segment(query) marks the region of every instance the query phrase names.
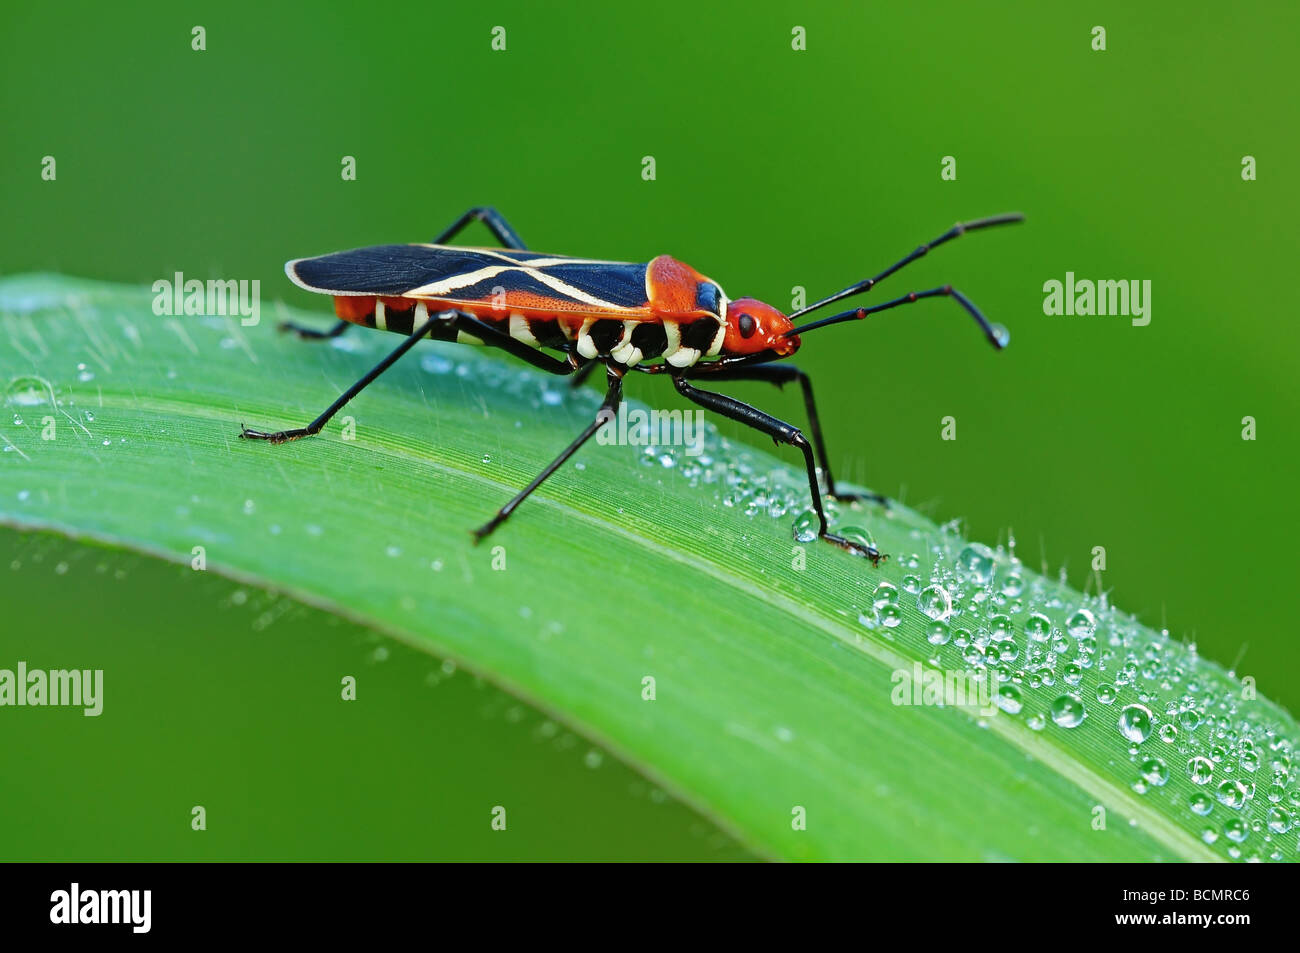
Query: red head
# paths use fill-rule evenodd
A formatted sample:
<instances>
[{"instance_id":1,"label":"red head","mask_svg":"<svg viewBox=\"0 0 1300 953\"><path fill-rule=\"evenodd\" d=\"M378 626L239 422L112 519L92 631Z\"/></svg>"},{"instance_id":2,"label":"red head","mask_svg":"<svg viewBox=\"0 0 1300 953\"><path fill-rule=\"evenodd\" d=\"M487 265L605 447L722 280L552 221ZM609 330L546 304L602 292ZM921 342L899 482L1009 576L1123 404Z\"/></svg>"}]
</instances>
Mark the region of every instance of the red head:
<instances>
[{"instance_id":1,"label":"red head","mask_svg":"<svg viewBox=\"0 0 1300 953\"><path fill-rule=\"evenodd\" d=\"M779 357L786 357L794 353L800 346L800 338L796 335L784 336L794 327L790 319L773 307L753 298L740 298L730 302L727 310L725 335L722 351L731 355L751 355L770 350L775 352Z\"/></svg>"}]
</instances>

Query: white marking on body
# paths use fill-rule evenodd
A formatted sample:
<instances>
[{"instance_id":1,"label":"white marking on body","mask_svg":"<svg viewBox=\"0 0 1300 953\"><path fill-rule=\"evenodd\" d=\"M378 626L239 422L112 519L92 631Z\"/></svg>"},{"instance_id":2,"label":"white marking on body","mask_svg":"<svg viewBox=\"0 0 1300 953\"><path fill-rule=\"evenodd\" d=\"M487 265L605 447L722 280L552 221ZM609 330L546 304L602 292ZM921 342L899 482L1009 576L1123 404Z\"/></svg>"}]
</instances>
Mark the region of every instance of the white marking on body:
<instances>
[{"instance_id":1,"label":"white marking on body","mask_svg":"<svg viewBox=\"0 0 1300 953\"><path fill-rule=\"evenodd\" d=\"M640 349L631 345L631 338L634 331L638 326L640 322L630 321L624 321L624 331L618 342L611 350L610 354L613 359L621 364L630 367L639 362L642 356Z\"/></svg>"},{"instance_id":2,"label":"white marking on body","mask_svg":"<svg viewBox=\"0 0 1300 953\"><path fill-rule=\"evenodd\" d=\"M414 334L429 318L427 305L423 302L417 302L415 309L411 333ZM425 333L432 337L432 327Z\"/></svg>"},{"instance_id":3,"label":"white marking on body","mask_svg":"<svg viewBox=\"0 0 1300 953\"><path fill-rule=\"evenodd\" d=\"M682 366L675 363L674 357L681 349L681 335L679 323L665 320L662 324L666 338L666 345L662 355L665 361L676 366Z\"/></svg>"},{"instance_id":4,"label":"white marking on body","mask_svg":"<svg viewBox=\"0 0 1300 953\"><path fill-rule=\"evenodd\" d=\"M387 330L385 305L382 300L376 298L376 304L374 313L375 321L375 328L382 330Z\"/></svg>"},{"instance_id":5,"label":"white marking on body","mask_svg":"<svg viewBox=\"0 0 1300 953\"><path fill-rule=\"evenodd\" d=\"M594 319L587 318L583 323L578 335L577 345L576 349L580 355L589 359L597 358L598 352L595 342L590 335L590 328L595 323Z\"/></svg>"},{"instance_id":6,"label":"white marking on body","mask_svg":"<svg viewBox=\"0 0 1300 953\"><path fill-rule=\"evenodd\" d=\"M518 272L532 278L572 300L608 310L621 310L619 305L593 296L543 270L515 265L493 265L456 275L409 290L406 294L412 297L451 297L455 291L475 285L508 272Z\"/></svg>"},{"instance_id":7,"label":"white marking on body","mask_svg":"<svg viewBox=\"0 0 1300 953\"><path fill-rule=\"evenodd\" d=\"M509 315L509 332L512 338L536 348L540 347L540 343L532 333L527 319L522 313L514 312Z\"/></svg>"},{"instance_id":8,"label":"white marking on body","mask_svg":"<svg viewBox=\"0 0 1300 953\"><path fill-rule=\"evenodd\" d=\"M670 355L665 355L665 358L668 363L676 367L685 367L690 366L697 362L701 357L701 353L699 349L693 348L682 347Z\"/></svg>"},{"instance_id":9,"label":"white marking on body","mask_svg":"<svg viewBox=\"0 0 1300 953\"><path fill-rule=\"evenodd\" d=\"M457 343L475 346L483 346L483 340L463 330L458 330L456 339Z\"/></svg>"},{"instance_id":10,"label":"white marking on body","mask_svg":"<svg viewBox=\"0 0 1300 953\"><path fill-rule=\"evenodd\" d=\"M707 351L706 352L707 356L714 357L720 353L725 337L726 329L725 321L720 321L714 337Z\"/></svg>"}]
</instances>

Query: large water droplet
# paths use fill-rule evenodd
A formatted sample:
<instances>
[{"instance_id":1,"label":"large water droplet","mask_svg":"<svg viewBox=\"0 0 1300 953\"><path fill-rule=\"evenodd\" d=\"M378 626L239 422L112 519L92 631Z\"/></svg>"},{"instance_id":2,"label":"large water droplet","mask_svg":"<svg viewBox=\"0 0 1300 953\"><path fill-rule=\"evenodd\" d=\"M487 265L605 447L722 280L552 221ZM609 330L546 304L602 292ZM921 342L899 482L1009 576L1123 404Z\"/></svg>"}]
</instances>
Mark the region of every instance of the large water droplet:
<instances>
[{"instance_id":1,"label":"large water droplet","mask_svg":"<svg viewBox=\"0 0 1300 953\"><path fill-rule=\"evenodd\" d=\"M935 584L926 587L917 595L917 608L930 619L937 621L944 621L952 614L952 602L950 594L943 586Z\"/></svg>"},{"instance_id":2,"label":"large water droplet","mask_svg":"<svg viewBox=\"0 0 1300 953\"><path fill-rule=\"evenodd\" d=\"M994 558L992 553L987 547L976 544L972 544L965 547L958 556L956 565L959 572L970 575L981 584L987 584L992 577L994 566Z\"/></svg>"},{"instance_id":3,"label":"large water droplet","mask_svg":"<svg viewBox=\"0 0 1300 953\"><path fill-rule=\"evenodd\" d=\"M1066 694L1057 698L1053 703L1051 709L1051 715L1054 722L1062 727L1071 728L1076 727L1083 722L1086 716L1086 710L1083 702L1077 695Z\"/></svg>"},{"instance_id":4,"label":"large water droplet","mask_svg":"<svg viewBox=\"0 0 1300 953\"><path fill-rule=\"evenodd\" d=\"M810 509L801 513L794 522L794 537L798 542L805 543L815 541L818 537L820 522L815 512Z\"/></svg>"},{"instance_id":5,"label":"large water droplet","mask_svg":"<svg viewBox=\"0 0 1300 953\"><path fill-rule=\"evenodd\" d=\"M1132 704L1127 706L1122 710L1119 720L1119 730L1124 737L1133 743L1142 743L1149 737L1153 726L1151 711L1143 705Z\"/></svg>"},{"instance_id":6,"label":"large water droplet","mask_svg":"<svg viewBox=\"0 0 1300 953\"><path fill-rule=\"evenodd\" d=\"M1096 630L1096 620L1093 614L1085 608L1081 608L1070 617L1067 623L1067 631L1074 639L1081 639L1091 636Z\"/></svg>"},{"instance_id":7,"label":"large water droplet","mask_svg":"<svg viewBox=\"0 0 1300 953\"><path fill-rule=\"evenodd\" d=\"M1240 809L1246 802L1246 787L1242 782L1233 780L1224 780L1216 790L1216 795L1221 803L1233 809Z\"/></svg>"}]
</instances>

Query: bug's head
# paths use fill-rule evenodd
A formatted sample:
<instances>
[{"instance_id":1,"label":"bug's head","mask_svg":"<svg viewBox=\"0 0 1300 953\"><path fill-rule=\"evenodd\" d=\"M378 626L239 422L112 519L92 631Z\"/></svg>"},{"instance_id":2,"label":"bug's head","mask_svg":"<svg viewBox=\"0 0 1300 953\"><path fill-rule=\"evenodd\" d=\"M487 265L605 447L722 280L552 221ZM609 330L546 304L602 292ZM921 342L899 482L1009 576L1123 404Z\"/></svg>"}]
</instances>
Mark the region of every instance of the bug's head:
<instances>
[{"instance_id":1,"label":"bug's head","mask_svg":"<svg viewBox=\"0 0 1300 953\"><path fill-rule=\"evenodd\" d=\"M794 353L800 346L799 336L787 336L794 326L788 317L771 306L752 298L739 298L730 302L727 310L726 327L723 349L732 355L752 355L771 350L779 357L786 357Z\"/></svg>"}]
</instances>

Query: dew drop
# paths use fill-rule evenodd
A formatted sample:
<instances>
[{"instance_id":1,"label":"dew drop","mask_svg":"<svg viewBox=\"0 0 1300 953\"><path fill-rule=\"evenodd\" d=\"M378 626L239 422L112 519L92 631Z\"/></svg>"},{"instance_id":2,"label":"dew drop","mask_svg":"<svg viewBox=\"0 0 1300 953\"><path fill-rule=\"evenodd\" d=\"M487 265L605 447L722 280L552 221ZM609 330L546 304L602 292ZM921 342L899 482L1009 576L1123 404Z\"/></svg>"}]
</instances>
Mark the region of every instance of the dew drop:
<instances>
[{"instance_id":1,"label":"dew drop","mask_svg":"<svg viewBox=\"0 0 1300 953\"><path fill-rule=\"evenodd\" d=\"M1026 633L1032 641L1041 642L1047 641L1051 633L1052 625L1049 619L1040 613L1034 613L1027 618L1024 625Z\"/></svg>"},{"instance_id":2,"label":"dew drop","mask_svg":"<svg viewBox=\"0 0 1300 953\"><path fill-rule=\"evenodd\" d=\"M990 550L986 547L972 544L965 547L959 555L956 563L958 572L971 576L978 582L982 584L988 583L992 576L994 567L994 559Z\"/></svg>"},{"instance_id":3,"label":"dew drop","mask_svg":"<svg viewBox=\"0 0 1300 953\"><path fill-rule=\"evenodd\" d=\"M1228 838L1236 843L1242 843L1248 838L1249 830L1244 822L1238 818L1232 818L1224 823L1224 833Z\"/></svg>"},{"instance_id":4,"label":"dew drop","mask_svg":"<svg viewBox=\"0 0 1300 953\"><path fill-rule=\"evenodd\" d=\"M1076 727L1082 723L1086 717L1086 710L1083 702L1077 695L1065 694L1057 698L1053 703L1051 709L1051 715L1054 722L1062 727L1071 728Z\"/></svg>"},{"instance_id":5,"label":"dew drop","mask_svg":"<svg viewBox=\"0 0 1300 953\"><path fill-rule=\"evenodd\" d=\"M1152 729L1152 718L1150 710L1142 705L1132 704L1125 707L1122 711L1118 722L1120 733L1129 741L1140 744L1148 738Z\"/></svg>"},{"instance_id":6,"label":"dew drop","mask_svg":"<svg viewBox=\"0 0 1300 953\"><path fill-rule=\"evenodd\" d=\"M863 547L876 548L874 537L865 529L855 526L850 526L842 528L836 530L837 534L849 541Z\"/></svg>"},{"instance_id":7,"label":"dew drop","mask_svg":"<svg viewBox=\"0 0 1300 953\"><path fill-rule=\"evenodd\" d=\"M1096 628L1096 620L1093 614L1085 608L1081 608L1068 618L1067 627L1068 632L1074 639L1083 639L1093 635Z\"/></svg>"},{"instance_id":8,"label":"dew drop","mask_svg":"<svg viewBox=\"0 0 1300 953\"><path fill-rule=\"evenodd\" d=\"M794 523L794 537L798 542L805 543L814 541L818 538L819 522L816 514L810 509L803 512L797 517Z\"/></svg>"},{"instance_id":9,"label":"dew drop","mask_svg":"<svg viewBox=\"0 0 1300 953\"><path fill-rule=\"evenodd\" d=\"M1144 760L1139 769L1144 780L1153 785L1162 786L1168 781L1169 774L1167 766L1163 760L1154 757Z\"/></svg>"},{"instance_id":10,"label":"dew drop","mask_svg":"<svg viewBox=\"0 0 1300 953\"><path fill-rule=\"evenodd\" d=\"M1105 705L1109 705L1113 703L1117 695L1115 687L1109 683L1101 683L1097 686L1096 695L1098 701Z\"/></svg>"},{"instance_id":11,"label":"dew drop","mask_svg":"<svg viewBox=\"0 0 1300 953\"><path fill-rule=\"evenodd\" d=\"M1268 812L1267 819L1267 825L1269 830L1274 833L1281 834L1287 833L1291 829L1292 823L1292 819L1289 813L1284 809L1278 807L1274 807Z\"/></svg>"},{"instance_id":12,"label":"dew drop","mask_svg":"<svg viewBox=\"0 0 1300 953\"><path fill-rule=\"evenodd\" d=\"M1209 795L1202 792L1196 792L1189 798L1189 806L1192 811L1198 815L1205 816L1211 813L1213 806L1213 802Z\"/></svg>"},{"instance_id":13,"label":"dew drop","mask_svg":"<svg viewBox=\"0 0 1300 953\"><path fill-rule=\"evenodd\" d=\"M1246 787L1242 782L1233 780L1224 780L1216 790L1217 799L1224 805L1234 809L1240 809L1246 802Z\"/></svg>"},{"instance_id":14,"label":"dew drop","mask_svg":"<svg viewBox=\"0 0 1300 953\"><path fill-rule=\"evenodd\" d=\"M950 594L943 586L935 584L926 587L917 595L917 608L926 616L932 620L942 622L952 615L952 602Z\"/></svg>"},{"instance_id":15,"label":"dew drop","mask_svg":"<svg viewBox=\"0 0 1300 953\"><path fill-rule=\"evenodd\" d=\"M1016 686L1009 684L1000 685L995 702L1000 709L1010 714L1018 714L1022 708L1022 697L1020 691Z\"/></svg>"}]
</instances>

